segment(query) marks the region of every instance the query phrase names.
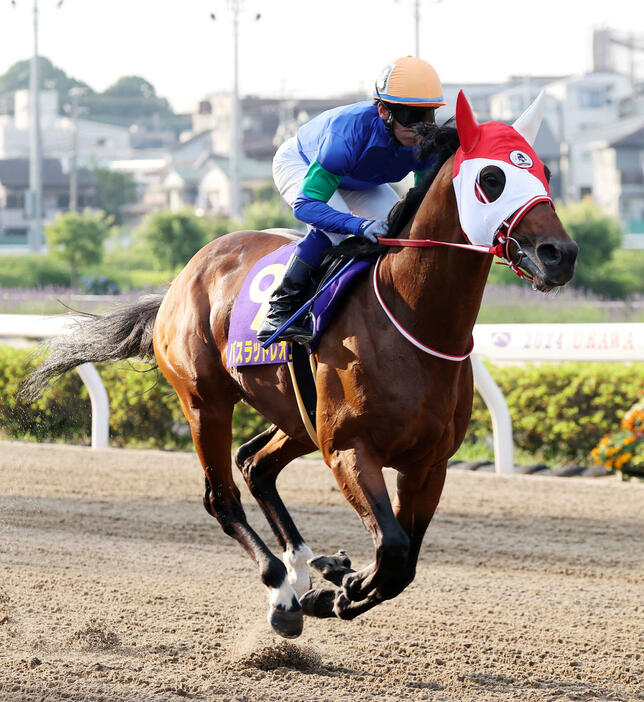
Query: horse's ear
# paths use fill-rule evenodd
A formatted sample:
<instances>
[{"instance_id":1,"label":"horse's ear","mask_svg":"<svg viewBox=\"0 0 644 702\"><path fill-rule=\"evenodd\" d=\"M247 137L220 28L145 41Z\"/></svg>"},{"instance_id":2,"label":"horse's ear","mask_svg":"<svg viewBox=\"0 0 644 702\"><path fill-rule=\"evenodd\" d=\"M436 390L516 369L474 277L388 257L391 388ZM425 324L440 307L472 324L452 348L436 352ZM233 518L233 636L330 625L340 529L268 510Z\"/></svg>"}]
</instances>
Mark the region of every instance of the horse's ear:
<instances>
[{"instance_id":1,"label":"horse's ear","mask_svg":"<svg viewBox=\"0 0 644 702\"><path fill-rule=\"evenodd\" d=\"M461 146L466 154L471 152L475 147L480 137L480 127L474 115L470 104L462 90L460 90L458 95L456 107L456 115L457 129Z\"/></svg>"},{"instance_id":2,"label":"horse's ear","mask_svg":"<svg viewBox=\"0 0 644 702\"><path fill-rule=\"evenodd\" d=\"M533 145L540 127L542 121L545 103L545 94L542 89L538 96L533 102L517 119L513 124L513 128L520 133L531 146Z\"/></svg>"}]
</instances>

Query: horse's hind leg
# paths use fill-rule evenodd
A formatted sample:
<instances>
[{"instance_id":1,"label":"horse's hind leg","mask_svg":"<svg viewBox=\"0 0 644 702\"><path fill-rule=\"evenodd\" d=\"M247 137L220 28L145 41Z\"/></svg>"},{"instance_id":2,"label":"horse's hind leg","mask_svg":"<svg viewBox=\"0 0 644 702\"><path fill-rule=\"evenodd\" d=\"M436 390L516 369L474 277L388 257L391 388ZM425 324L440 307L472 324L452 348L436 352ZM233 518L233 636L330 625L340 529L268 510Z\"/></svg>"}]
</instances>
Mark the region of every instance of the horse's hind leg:
<instances>
[{"instance_id":1,"label":"horse's hind leg","mask_svg":"<svg viewBox=\"0 0 644 702\"><path fill-rule=\"evenodd\" d=\"M295 592L290 583L285 566L268 548L248 523L241 503L239 490L233 481L231 465L232 422L233 400L213 399L215 393L208 393L209 399L207 403L192 393L187 397L185 392L180 394L182 407L189 422L194 443L206 476L204 503L206 510L217 519L226 534L238 541L258 566L262 581L270 591L268 621L276 632L288 638L299 636L303 626L302 610Z\"/></svg>"},{"instance_id":2,"label":"horse's hind leg","mask_svg":"<svg viewBox=\"0 0 644 702\"><path fill-rule=\"evenodd\" d=\"M289 436L274 425L239 448L235 456L235 460L249 488L265 515L283 550L283 559L287 569L289 580L299 597L312 587L308 562L313 556L311 549L307 546L294 523L276 488L276 480L282 469L292 460L314 449L312 442L304 443Z\"/></svg>"}]
</instances>

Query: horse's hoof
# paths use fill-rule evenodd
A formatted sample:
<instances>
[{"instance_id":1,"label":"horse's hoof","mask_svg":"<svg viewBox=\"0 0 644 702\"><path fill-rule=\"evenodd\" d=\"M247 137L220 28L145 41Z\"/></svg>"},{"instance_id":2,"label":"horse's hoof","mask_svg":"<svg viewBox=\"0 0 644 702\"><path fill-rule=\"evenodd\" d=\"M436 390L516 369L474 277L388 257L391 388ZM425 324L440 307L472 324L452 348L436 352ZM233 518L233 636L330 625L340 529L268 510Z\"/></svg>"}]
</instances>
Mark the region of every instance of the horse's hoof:
<instances>
[{"instance_id":1,"label":"horse's hoof","mask_svg":"<svg viewBox=\"0 0 644 702\"><path fill-rule=\"evenodd\" d=\"M347 573L342 580L342 588L344 596L350 601L357 601L363 599L362 590L363 580L358 573L352 572L354 573Z\"/></svg>"},{"instance_id":2,"label":"horse's hoof","mask_svg":"<svg viewBox=\"0 0 644 702\"><path fill-rule=\"evenodd\" d=\"M323 574L325 570L336 568L351 568L351 561L344 549L340 549L337 553L331 556L318 556L308 560L308 564Z\"/></svg>"},{"instance_id":3,"label":"horse's hoof","mask_svg":"<svg viewBox=\"0 0 644 702\"><path fill-rule=\"evenodd\" d=\"M304 614L318 618L327 618L336 616L333 608L336 595L336 591L328 589L311 589L300 598L300 602Z\"/></svg>"},{"instance_id":4,"label":"horse's hoof","mask_svg":"<svg viewBox=\"0 0 644 702\"><path fill-rule=\"evenodd\" d=\"M341 619L348 619L352 618L350 612L351 601L349 600L343 592L339 592L337 596L334 601L333 608L335 616Z\"/></svg>"},{"instance_id":5,"label":"horse's hoof","mask_svg":"<svg viewBox=\"0 0 644 702\"><path fill-rule=\"evenodd\" d=\"M299 609L294 611L289 611L282 609L271 607L267 618L270 625L276 633L285 638L297 638L302 633L303 627L303 610Z\"/></svg>"},{"instance_id":6,"label":"horse's hoof","mask_svg":"<svg viewBox=\"0 0 644 702\"><path fill-rule=\"evenodd\" d=\"M343 578L350 569L351 565L351 561L344 550L341 550L332 556L319 556L309 560L308 564L322 575L322 577L336 585L340 585Z\"/></svg>"}]
</instances>

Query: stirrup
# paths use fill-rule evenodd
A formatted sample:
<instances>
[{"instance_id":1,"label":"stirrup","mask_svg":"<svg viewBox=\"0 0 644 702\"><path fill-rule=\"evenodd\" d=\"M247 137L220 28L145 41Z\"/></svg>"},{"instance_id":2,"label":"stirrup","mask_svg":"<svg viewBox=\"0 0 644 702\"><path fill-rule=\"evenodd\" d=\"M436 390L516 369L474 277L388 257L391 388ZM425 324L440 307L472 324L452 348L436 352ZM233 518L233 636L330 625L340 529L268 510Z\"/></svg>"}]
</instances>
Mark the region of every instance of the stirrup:
<instances>
[{"instance_id":1,"label":"stirrup","mask_svg":"<svg viewBox=\"0 0 644 702\"><path fill-rule=\"evenodd\" d=\"M292 341L303 344L308 343L314 339L315 335L310 314L305 314L303 322L295 321L290 326L285 328L279 336L273 341ZM288 316L283 321L276 324L271 321L265 320L257 333L258 340L263 343L271 337L288 320ZM306 326L306 322L311 320L309 326Z\"/></svg>"},{"instance_id":2,"label":"stirrup","mask_svg":"<svg viewBox=\"0 0 644 702\"><path fill-rule=\"evenodd\" d=\"M289 341L297 343L304 345L310 343L315 339L315 332L311 329L305 334L299 334L284 336L285 335L280 335L277 340L281 341L282 340Z\"/></svg>"}]
</instances>

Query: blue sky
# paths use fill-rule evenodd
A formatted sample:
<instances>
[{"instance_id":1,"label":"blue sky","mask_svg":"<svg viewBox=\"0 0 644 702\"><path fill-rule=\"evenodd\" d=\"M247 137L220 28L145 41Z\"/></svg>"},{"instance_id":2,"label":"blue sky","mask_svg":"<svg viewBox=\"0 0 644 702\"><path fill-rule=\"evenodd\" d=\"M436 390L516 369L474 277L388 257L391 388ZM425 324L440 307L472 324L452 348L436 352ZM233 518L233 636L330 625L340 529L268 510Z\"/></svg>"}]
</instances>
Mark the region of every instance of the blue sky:
<instances>
[{"instance_id":1,"label":"blue sky","mask_svg":"<svg viewBox=\"0 0 644 702\"><path fill-rule=\"evenodd\" d=\"M226 0L67 0L56 10L57 0L39 0L41 12L40 51L72 75L101 90L124 74L140 74L152 82L159 94L169 98L176 109L189 109L207 92L230 90L232 83L232 31ZM369 88L382 67L396 57L414 52L412 0L246 0L240 26L240 87L243 94L314 96ZM603 3L578 0L497 0L487 3L481 0L421 0L421 56L434 64L444 82L479 82L503 80L512 74L559 75L583 72L591 67L592 27L603 26L644 33L644 3L640 0L612 0ZM31 0L17 0L17 9L11 9L10 0L0 0L0 72L31 54ZM218 18L214 23L208 16L212 10Z\"/></svg>"}]
</instances>

